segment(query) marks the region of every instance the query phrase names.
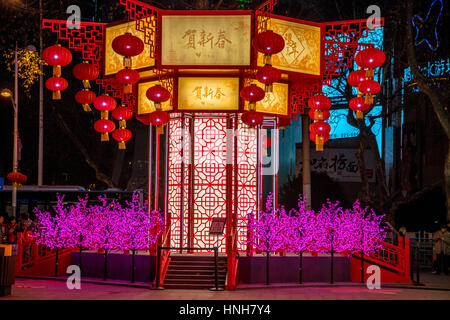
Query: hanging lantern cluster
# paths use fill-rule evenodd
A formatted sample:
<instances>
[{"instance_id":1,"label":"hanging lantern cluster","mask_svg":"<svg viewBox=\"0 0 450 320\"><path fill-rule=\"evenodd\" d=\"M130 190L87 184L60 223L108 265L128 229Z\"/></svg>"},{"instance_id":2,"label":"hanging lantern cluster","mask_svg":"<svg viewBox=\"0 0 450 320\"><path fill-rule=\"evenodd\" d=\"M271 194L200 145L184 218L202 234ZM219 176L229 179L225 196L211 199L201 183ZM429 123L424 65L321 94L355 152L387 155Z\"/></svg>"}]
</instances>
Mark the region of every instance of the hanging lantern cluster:
<instances>
[{"instance_id":1,"label":"hanging lantern cluster","mask_svg":"<svg viewBox=\"0 0 450 320\"><path fill-rule=\"evenodd\" d=\"M354 111L355 111L357 119L363 119L365 110L366 112L373 103L373 95L377 94L381 89L380 84L374 80L374 69L379 67L384 64L386 57L383 51L375 48L368 48L361 51L356 55L355 60L357 65L363 69L350 72L347 81L350 86L357 88L357 96L349 101L349 108Z\"/></svg>"},{"instance_id":2,"label":"hanging lantern cluster","mask_svg":"<svg viewBox=\"0 0 450 320\"><path fill-rule=\"evenodd\" d=\"M160 85L156 85L151 87L146 91L146 95L149 100L153 102L156 110L149 115L149 121L151 124L156 126L156 130L158 134L164 134L164 127L170 120L170 115L166 112L162 110L162 103L168 101L171 96L170 92L165 88Z\"/></svg>"},{"instance_id":3,"label":"hanging lantern cluster","mask_svg":"<svg viewBox=\"0 0 450 320\"><path fill-rule=\"evenodd\" d=\"M243 100L248 101L248 110L242 114L241 120L251 128L254 128L262 124L264 120L264 116L260 113L256 111L256 103L264 99L266 93L271 93L273 90L273 83L279 81L281 78L281 71L272 66L272 56L284 50L285 42L282 36L270 30L256 34L252 42L253 47L264 55L264 66L258 69L256 75L256 79L261 83L265 85L264 90L254 84L245 87L240 91L240 96Z\"/></svg>"},{"instance_id":4,"label":"hanging lantern cluster","mask_svg":"<svg viewBox=\"0 0 450 320\"><path fill-rule=\"evenodd\" d=\"M83 89L75 94L75 100L82 105L84 111L88 112L92 111L89 105L94 103L96 97L95 93L89 90L91 88L90 81L97 79L99 75L99 71L97 67L93 64L91 64L86 61L78 64L73 68L73 74L78 80L82 81Z\"/></svg>"},{"instance_id":5,"label":"hanging lantern cluster","mask_svg":"<svg viewBox=\"0 0 450 320\"><path fill-rule=\"evenodd\" d=\"M120 106L112 111L112 117L119 121L119 128L112 133L113 139L117 141L119 149L126 149L125 142L131 139L132 135L131 131L126 128L126 121L132 118L133 112L131 108L123 106Z\"/></svg>"},{"instance_id":6,"label":"hanging lantern cluster","mask_svg":"<svg viewBox=\"0 0 450 320\"><path fill-rule=\"evenodd\" d=\"M264 54L264 62L265 66L259 69L256 76L257 80L265 85L265 92L272 92L273 87L273 83L279 81L281 78L281 71L277 69L272 66L272 55L276 54L282 51L285 46L285 42L282 36L270 30L263 32L259 33L253 40L253 45L256 50Z\"/></svg>"},{"instance_id":7,"label":"hanging lantern cluster","mask_svg":"<svg viewBox=\"0 0 450 320\"><path fill-rule=\"evenodd\" d=\"M45 85L49 90L53 92L52 96L53 100L61 100L61 91L65 90L68 86L67 80L61 77L61 67L70 64L72 60L72 56L71 52L67 49L58 44L49 47L43 50L42 55L42 59L49 65L53 67L53 76L46 81Z\"/></svg>"},{"instance_id":8,"label":"hanging lantern cluster","mask_svg":"<svg viewBox=\"0 0 450 320\"><path fill-rule=\"evenodd\" d=\"M115 99L105 94L99 96L95 98L94 103L94 107L101 112L101 119L95 122L94 128L97 132L101 133L101 141L109 141L109 133L115 130L115 125L113 121L109 120L109 116L108 112L112 111L116 108L117 104Z\"/></svg>"},{"instance_id":9,"label":"hanging lantern cluster","mask_svg":"<svg viewBox=\"0 0 450 320\"><path fill-rule=\"evenodd\" d=\"M248 101L248 111L244 112L241 118L241 120L251 128L254 128L263 123L264 118L262 114L256 111L256 103L264 99L265 95L265 91L255 84L252 84L243 88L240 92L240 96L243 100Z\"/></svg>"},{"instance_id":10,"label":"hanging lantern cluster","mask_svg":"<svg viewBox=\"0 0 450 320\"><path fill-rule=\"evenodd\" d=\"M316 145L316 151L323 151L323 146L326 141L328 141L331 128L329 124L325 122L329 117L330 115L329 109L331 108L331 100L327 97L321 93L312 97L308 101L308 106L310 109L309 113L309 117L314 121L309 127L310 133L310 138Z\"/></svg>"},{"instance_id":11,"label":"hanging lantern cluster","mask_svg":"<svg viewBox=\"0 0 450 320\"><path fill-rule=\"evenodd\" d=\"M133 85L140 80L140 76L137 71L132 69L132 57L136 56L142 53L144 49L144 45L143 41L139 38L135 36L130 33L126 33L115 38L112 43L112 47L114 51L120 55L124 56L123 63L124 69L123 69L116 73L115 77L117 82L123 86L123 94L131 94Z\"/></svg>"},{"instance_id":12,"label":"hanging lantern cluster","mask_svg":"<svg viewBox=\"0 0 450 320\"><path fill-rule=\"evenodd\" d=\"M7 175L7 180L11 182L15 186L19 188L21 188L23 184L25 184L27 181L27 176L19 172L15 171L10 173Z\"/></svg>"}]
</instances>

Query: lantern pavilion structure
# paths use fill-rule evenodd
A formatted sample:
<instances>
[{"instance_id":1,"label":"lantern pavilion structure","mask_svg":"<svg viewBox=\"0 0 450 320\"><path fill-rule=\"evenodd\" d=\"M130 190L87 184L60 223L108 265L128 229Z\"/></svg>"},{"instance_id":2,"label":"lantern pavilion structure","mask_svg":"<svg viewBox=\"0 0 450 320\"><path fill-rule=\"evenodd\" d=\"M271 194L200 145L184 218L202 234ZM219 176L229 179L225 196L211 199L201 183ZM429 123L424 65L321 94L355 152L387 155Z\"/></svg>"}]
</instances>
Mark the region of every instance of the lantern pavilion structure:
<instances>
[{"instance_id":1,"label":"lantern pavilion structure","mask_svg":"<svg viewBox=\"0 0 450 320\"><path fill-rule=\"evenodd\" d=\"M279 131L303 114L308 114L308 99L322 93L322 86L328 84L346 68L353 69L355 52L372 46L361 41L369 32L367 20L360 20L319 23L278 16L271 13L276 0L267 1L253 11L167 11L133 0L119 0L129 13L128 21L105 23L81 22L79 28L69 29L65 21L45 19L42 26L57 34L61 42L72 50L81 52L83 59L98 68L101 76L94 81L104 88L104 94L95 99L83 92L77 99L87 111L90 103L103 112L96 126L105 141L110 132L122 148L131 135L123 122L131 118L130 109L137 119L149 127L149 200L153 208L161 208L165 213L166 230L163 236L164 246L175 248L207 248L218 246L220 253L227 253L229 286L233 286L236 254L248 254L246 222L249 214L256 213L263 201L263 183L269 181L277 202L278 177ZM309 112L315 124L311 139L322 146L328 138L327 125L320 124L329 117L329 106L323 110ZM218 237L209 235L209 228L214 217L226 218L225 233ZM131 35L142 40L144 46L120 55L114 50L118 46L126 46ZM119 108L129 108L121 112L114 112L116 105L102 103L114 97ZM258 35L271 32L277 36L261 40ZM121 122L116 126L108 117L108 111L112 111L113 118ZM157 94L171 93L166 98L157 100ZM84 83L92 77L79 75ZM253 86L259 89L246 93L247 88ZM315 140L324 131L319 143ZM123 131L114 134L115 127ZM381 18L378 27L384 25ZM154 90L159 86L166 90Z\"/></svg>"}]
</instances>

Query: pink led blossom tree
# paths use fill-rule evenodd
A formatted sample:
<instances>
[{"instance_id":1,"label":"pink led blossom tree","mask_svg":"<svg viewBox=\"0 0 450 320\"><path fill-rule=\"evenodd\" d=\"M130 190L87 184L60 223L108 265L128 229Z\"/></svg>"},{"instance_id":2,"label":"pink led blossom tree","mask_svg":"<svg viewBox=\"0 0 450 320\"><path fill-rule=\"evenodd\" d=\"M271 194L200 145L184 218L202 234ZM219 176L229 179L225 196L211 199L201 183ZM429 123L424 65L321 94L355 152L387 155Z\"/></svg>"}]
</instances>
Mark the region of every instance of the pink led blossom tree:
<instances>
[{"instance_id":1,"label":"pink led blossom tree","mask_svg":"<svg viewBox=\"0 0 450 320\"><path fill-rule=\"evenodd\" d=\"M288 243L287 239L288 235L287 230L289 226L289 218L284 208L276 209L273 208L273 195L270 193L267 198L265 210L260 210L256 218L253 213L249 214L248 221L248 230L249 237L247 240L247 244L251 245L254 251L266 251L266 284L269 285L269 262L270 252L285 248Z\"/></svg>"},{"instance_id":2,"label":"pink led blossom tree","mask_svg":"<svg viewBox=\"0 0 450 320\"><path fill-rule=\"evenodd\" d=\"M38 243L43 244L51 248L73 248L78 247L80 251L80 268L82 248L97 249L105 249L104 280L107 276L107 264L108 252L112 250L133 250L132 273L132 282L134 280L135 250L148 248L156 243L158 237L162 230L163 221L161 212L155 211L148 212L147 206L139 203L139 193L134 193L131 201L127 201L125 206L114 200L110 201L104 196L99 196L100 204L88 206L88 198L80 199L75 205L64 205L63 201L64 197L58 197L57 205L53 207L55 212L54 217L48 211L42 211L35 207L35 211L37 218L37 225L35 229L35 235Z\"/></svg>"}]
</instances>

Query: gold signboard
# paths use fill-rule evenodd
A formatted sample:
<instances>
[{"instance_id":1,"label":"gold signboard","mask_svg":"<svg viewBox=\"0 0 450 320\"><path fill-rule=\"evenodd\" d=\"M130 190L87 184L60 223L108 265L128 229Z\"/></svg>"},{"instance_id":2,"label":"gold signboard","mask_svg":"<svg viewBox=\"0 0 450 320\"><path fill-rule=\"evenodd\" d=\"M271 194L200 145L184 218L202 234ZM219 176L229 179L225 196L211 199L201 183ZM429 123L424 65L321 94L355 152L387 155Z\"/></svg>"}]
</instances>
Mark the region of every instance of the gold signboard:
<instances>
[{"instance_id":1,"label":"gold signboard","mask_svg":"<svg viewBox=\"0 0 450 320\"><path fill-rule=\"evenodd\" d=\"M159 81L152 81L148 82L144 82L138 83L137 112L138 115L141 115L150 113L155 111L154 103L147 98L146 93L149 88L160 83ZM169 111L173 109L173 108L170 103L171 99L169 99L169 100L163 103L162 104L162 110L165 111Z\"/></svg>"},{"instance_id":2,"label":"gold signboard","mask_svg":"<svg viewBox=\"0 0 450 320\"><path fill-rule=\"evenodd\" d=\"M251 15L162 15L161 52L161 65L166 66L250 66L251 33Z\"/></svg>"},{"instance_id":3,"label":"gold signboard","mask_svg":"<svg viewBox=\"0 0 450 320\"><path fill-rule=\"evenodd\" d=\"M223 77L180 77L178 81L178 110L239 110L239 78Z\"/></svg>"},{"instance_id":4,"label":"gold signboard","mask_svg":"<svg viewBox=\"0 0 450 320\"><path fill-rule=\"evenodd\" d=\"M105 51L104 55L105 59L105 67L104 76L113 75L122 69L123 69L123 57L115 52L112 48L112 42L115 38L128 32L138 37L144 42L144 33L136 30L136 21L125 23L107 27L105 29ZM150 57L150 45L145 44L143 52L139 55L132 58L133 64L133 69L140 69L154 66L155 63L154 59Z\"/></svg>"},{"instance_id":5,"label":"gold signboard","mask_svg":"<svg viewBox=\"0 0 450 320\"><path fill-rule=\"evenodd\" d=\"M285 47L282 52L272 56L272 65L277 68L284 70L313 75L321 75L321 31L320 27L313 26L287 21L271 18L269 24L269 28L283 37L285 41ZM258 55L258 65L263 67L263 56L260 52Z\"/></svg>"},{"instance_id":6,"label":"gold signboard","mask_svg":"<svg viewBox=\"0 0 450 320\"><path fill-rule=\"evenodd\" d=\"M288 84L284 83L273 83L273 92L271 93L266 92L264 99L256 103L256 111L264 113L268 113L272 114L285 116L288 115L289 107L289 89ZM248 110L248 102L245 102L244 110ZM264 85L258 82L257 85L264 89Z\"/></svg>"}]
</instances>

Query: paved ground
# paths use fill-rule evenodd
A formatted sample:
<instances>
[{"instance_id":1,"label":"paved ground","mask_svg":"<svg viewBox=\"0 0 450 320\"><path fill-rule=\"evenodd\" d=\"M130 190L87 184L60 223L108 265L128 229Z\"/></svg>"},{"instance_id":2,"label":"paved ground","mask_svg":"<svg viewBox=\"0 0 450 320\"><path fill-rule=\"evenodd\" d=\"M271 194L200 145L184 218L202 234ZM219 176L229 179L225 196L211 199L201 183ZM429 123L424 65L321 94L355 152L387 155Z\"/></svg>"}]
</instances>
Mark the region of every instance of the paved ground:
<instances>
[{"instance_id":1,"label":"paved ground","mask_svg":"<svg viewBox=\"0 0 450 320\"><path fill-rule=\"evenodd\" d=\"M215 292L207 290L150 290L146 288L139 288L87 283L81 283L81 290L68 290L64 281L27 279L17 279L11 296L0 299L1 300L123 300L356 300L382 300L386 299L393 300L450 300L450 276L423 275L422 279L427 281L427 285L420 287L401 288L383 287L379 290L370 290L365 287L354 284L345 286L338 285L334 286L323 286L314 287L310 286L300 287L280 287L274 286L270 288L242 288L233 292ZM442 290L431 290L431 288L439 288Z\"/></svg>"}]
</instances>

